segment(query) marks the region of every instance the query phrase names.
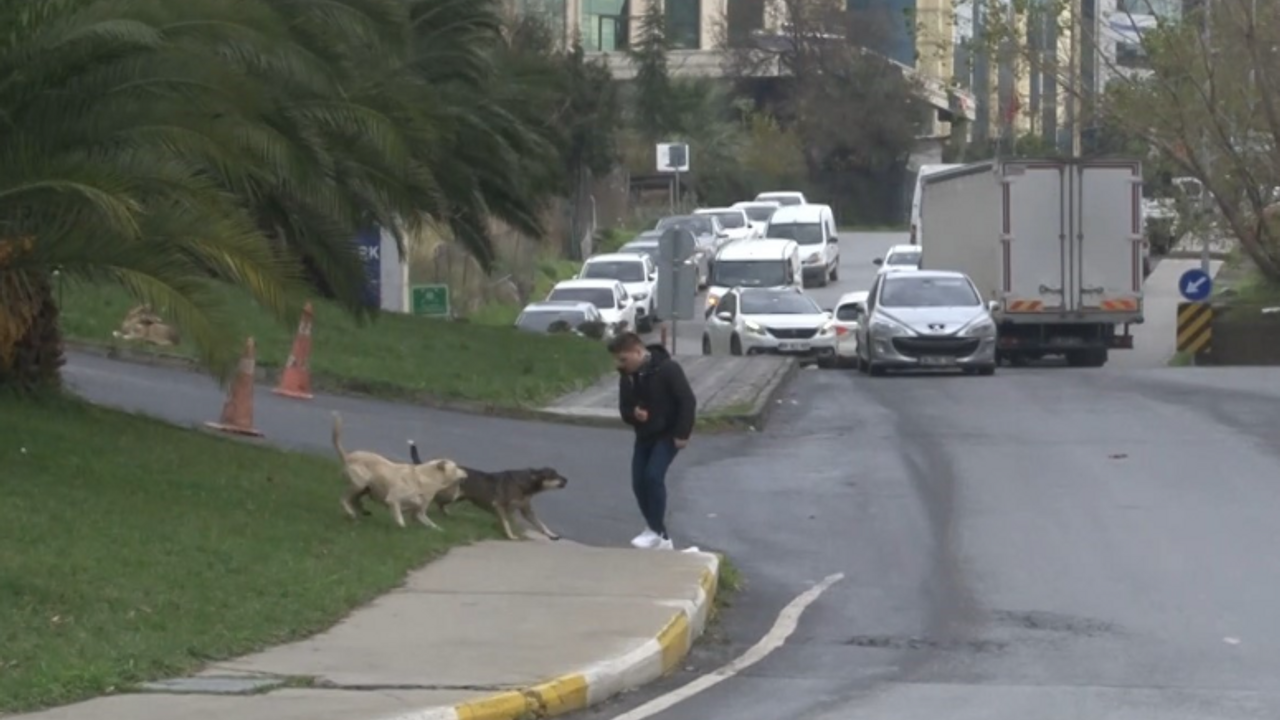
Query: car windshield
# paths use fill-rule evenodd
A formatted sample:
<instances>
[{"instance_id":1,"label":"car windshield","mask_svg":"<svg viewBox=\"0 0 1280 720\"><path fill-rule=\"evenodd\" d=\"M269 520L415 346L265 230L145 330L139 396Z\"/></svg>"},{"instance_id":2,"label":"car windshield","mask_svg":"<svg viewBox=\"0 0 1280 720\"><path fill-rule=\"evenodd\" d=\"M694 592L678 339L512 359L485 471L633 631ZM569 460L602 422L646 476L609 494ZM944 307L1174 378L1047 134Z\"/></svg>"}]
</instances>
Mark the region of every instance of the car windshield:
<instances>
[{"instance_id":1,"label":"car windshield","mask_svg":"<svg viewBox=\"0 0 1280 720\"><path fill-rule=\"evenodd\" d=\"M812 245L821 244L823 240L822 226L817 223L801 223L775 224L771 223L766 232L766 237L772 239L789 239L794 240L801 245Z\"/></svg>"},{"instance_id":2,"label":"car windshield","mask_svg":"<svg viewBox=\"0 0 1280 720\"><path fill-rule=\"evenodd\" d=\"M576 328L587 320L585 313L579 310L532 310L521 313L516 322L516 326L521 329L533 332L548 332L551 326L557 322L563 322L568 324L570 328Z\"/></svg>"},{"instance_id":3,"label":"car windshield","mask_svg":"<svg viewBox=\"0 0 1280 720\"><path fill-rule=\"evenodd\" d=\"M558 288L553 290L548 299L554 301L576 301L589 302L601 309L615 309L615 303L614 292L607 288L592 288L578 287L576 288Z\"/></svg>"},{"instance_id":4,"label":"car windshield","mask_svg":"<svg viewBox=\"0 0 1280 720\"><path fill-rule=\"evenodd\" d=\"M623 245L618 251L618 253L651 255L656 254L658 250L657 244L649 241L644 241L640 242L633 242Z\"/></svg>"},{"instance_id":5,"label":"car windshield","mask_svg":"<svg viewBox=\"0 0 1280 720\"><path fill-rule=\"evenodd\" d=\"M754 287L773 287L786 285L788 279L784 263L778 260L758 260L754 261L736 260L726 260L713 263L710 285L732 288L737 286Z\"/></svg>"},{"instance_id":6,"label":"car windshield","mask_svg":"<svg viewBox=\"0 0 1280 720\"><path fill-rule=\"evenodd\" d=\"M719 220L722 227L728 229L737 229L746 227L746 222L742 214L737 212L726 212L722 213L714 213Z\"/></svg>"},{"instance_id":7,"label":"car windshield","mask_svg":"<svg viewBox=\"0 0 1280 720\"><path fill-rule=\"evenodd\" d=\"M860 306L856 303L850 303L839 306L836 311L836 319L843 321L856 321L859 319L861 312Z\"/></svg>"},{"instance_id":8,"label":"car windshield","mask_svg":"<svg viewBox=\"0 0 1280 720\"><path fill-rule=\"evenodd\" d=\"M625 283L632 282L642 282L646 279L643 261L595 261L586 263L583 274L583 278L594 279L615 279Z\"/></svg>"},{"instance_id":9,"label":"car windshield","mask_svg":"<svg viewBox=\"0 0 1280 720\"><path fill-rule=\"evenodd\" d=\"M706 235L713 234L712 222L710 216L703 215L701 216L696 215L692 216L673 216L660 219L654 229L657 230L665 230L671 227L683 225L696 235Z\"/></svg>"},{"instance_id":10,"label":"car windshield","mask_svg":"<svg viewBox=\"0 0 1280 720\"><path fill-rule=\"evenodd\" d=\"M918 267L920 263L922 255L922 251L898 251L890 254L885 260L885 265L899 267L903 266Z\"/></svg>"},{"instance_id":11,"label":"car windshield","mask_svg":"<svg viewBox=\"0 0 1280 720\"><path fill-rule=\"evenodd\" d=\"M775 292L747 291L740 294L740 310L743 314L752 315L781 314L818 314L822 311L813 300L807 296L797 292Z\"/></svg>"},{"instance_id":12,"label":"car windshield","mask_svg":"<svg viewBox=\"0 0 1280 720\"><path fill-rule=\"evenodd\" d=\"M887 276L878 302L882 307L902 308L941 307L965 307L982 305L980 299L967 279L962 277Z\"/></svg>"},{"instance_id":13,"label":"car windshield","mask_svg":"<svg viewBox=\"0 0 1280 720\"><path fill-rule=\"evenodd\" d=\"M778 208L770 206L749 206L743 209L751 221L756 222L767 222Z\"/></svg>"}]
</instances>

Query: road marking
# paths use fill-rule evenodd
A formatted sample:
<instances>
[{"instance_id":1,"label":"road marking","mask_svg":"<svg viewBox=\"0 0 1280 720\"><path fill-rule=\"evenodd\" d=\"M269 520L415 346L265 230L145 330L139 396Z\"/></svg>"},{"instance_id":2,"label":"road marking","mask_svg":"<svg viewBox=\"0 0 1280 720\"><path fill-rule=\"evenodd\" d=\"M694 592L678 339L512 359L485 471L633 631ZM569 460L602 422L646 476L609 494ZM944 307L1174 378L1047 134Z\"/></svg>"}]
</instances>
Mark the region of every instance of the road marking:
<instances>
[{"instance_id":1,"label":"road marking","mask_svg":"<svg viewBox=\"0 0 1280 720\"><path fill-rule=\"evenodd\" d=\"M829 588L844 578L843 572L829 576L792 600L779 614L772 628L763 638L737 658L712 672L701 676L678 688L614 718L613 720L645 720L734 676L762 660L783 645L796 630L803 612Z\"/></svg>"}]
</instances>

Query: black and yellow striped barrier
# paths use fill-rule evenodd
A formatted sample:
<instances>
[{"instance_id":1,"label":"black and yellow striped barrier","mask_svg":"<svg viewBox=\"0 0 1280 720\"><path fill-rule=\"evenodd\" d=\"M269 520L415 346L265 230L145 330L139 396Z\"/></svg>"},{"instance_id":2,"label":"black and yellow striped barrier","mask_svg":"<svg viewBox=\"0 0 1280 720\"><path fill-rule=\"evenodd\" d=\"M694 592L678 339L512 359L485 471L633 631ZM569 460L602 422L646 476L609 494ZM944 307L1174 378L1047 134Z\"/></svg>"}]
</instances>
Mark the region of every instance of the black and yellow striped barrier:
<instances>
[{"instance_id":1,"label":"black and yellow striped barrier","mask_svg":"<svg viewBox=\"0 0 1280 720\"><path fill-rule=\"evenodd\" d=\"M1193 354L1207 353L1211 351L1214 312L1212 306L1205 302L1183 302L1178 305L1177 315L1176 348L1178 352Z\"/></svg>"}]
</instances>

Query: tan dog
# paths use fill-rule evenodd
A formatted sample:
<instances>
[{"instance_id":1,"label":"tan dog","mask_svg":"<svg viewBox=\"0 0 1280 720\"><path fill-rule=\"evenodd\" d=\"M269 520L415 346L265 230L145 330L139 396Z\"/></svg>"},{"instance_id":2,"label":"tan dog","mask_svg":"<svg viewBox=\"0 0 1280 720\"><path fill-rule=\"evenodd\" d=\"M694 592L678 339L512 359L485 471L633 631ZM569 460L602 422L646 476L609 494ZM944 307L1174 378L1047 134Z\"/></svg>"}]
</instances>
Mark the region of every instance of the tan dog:
<instances>
[{"instance_id":1,"label":"tan dog","mask_svg":"<svg viewBox=\"0 0 1280 720\"><path fill-rule=\"evenodd\" d=\"M161 317L153 312L148 305L139 305L130 310L122 321L120 330L113 332L113 336L119 339L130 341L140 340L157 346L174 346L180 343L180 336L177 330L163 321Z\"/></svg>"},{"instance_id":2,"label":"tan dog","mask_svg":"<svg viewBox=\"0 0 1280 720\"><path fill-rule=\"evenodd\" d=\"M426 513L436 495L456 487L468 474L450 459L435 459L419 465L395 463L376 453L365 451L346 452L341 445L341 416L335 411L332 438L333 445L340 457L349 486L341 501L345 512L353 519L357 519L357 508L363 496L368 495L387 505L397 524L402 528L406 526L403 514L404 507L413 510L417 519L423 524L437 530L441 529Z\"/></svg>"}]
</instances>

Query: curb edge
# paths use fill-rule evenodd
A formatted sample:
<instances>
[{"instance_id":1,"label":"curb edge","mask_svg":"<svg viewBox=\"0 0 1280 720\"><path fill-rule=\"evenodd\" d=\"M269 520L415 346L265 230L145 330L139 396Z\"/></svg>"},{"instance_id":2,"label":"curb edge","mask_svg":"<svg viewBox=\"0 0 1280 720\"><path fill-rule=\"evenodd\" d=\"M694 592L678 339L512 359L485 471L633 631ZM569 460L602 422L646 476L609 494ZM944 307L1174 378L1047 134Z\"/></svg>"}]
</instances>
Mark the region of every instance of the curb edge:
<instances>
[{"instance_id":1,"label":"curb edge","mask_svg":"<svg viewBox=\"0 0 1280 720\"><path fill-rule=\"evenodd\" d=\"M581 671L563 675L527 688L502 692L450 707L424 709L394 716L382 720L527 720L557 716L586 709L624 692L638 688L665 676L676 669L706 628L718 589L721 560L719 554L700 552L707 562L700 575L695 601L673 601L678 610L655 636L631 652L596 664Z\"/></svg>"}]
</instances>

